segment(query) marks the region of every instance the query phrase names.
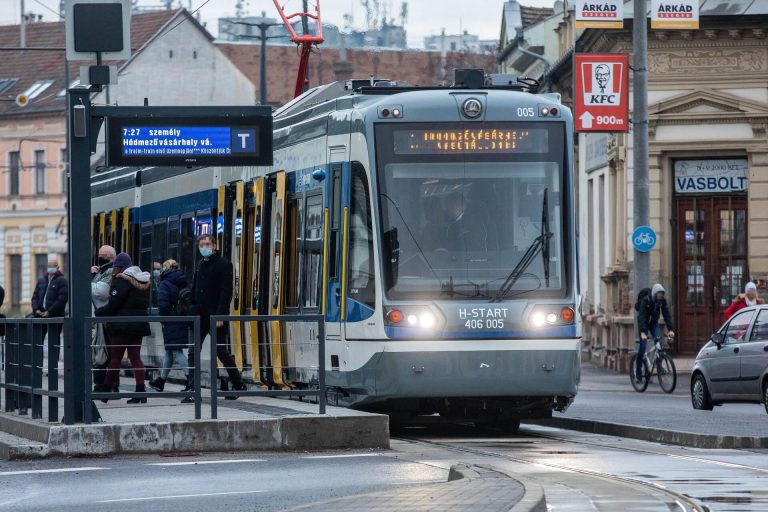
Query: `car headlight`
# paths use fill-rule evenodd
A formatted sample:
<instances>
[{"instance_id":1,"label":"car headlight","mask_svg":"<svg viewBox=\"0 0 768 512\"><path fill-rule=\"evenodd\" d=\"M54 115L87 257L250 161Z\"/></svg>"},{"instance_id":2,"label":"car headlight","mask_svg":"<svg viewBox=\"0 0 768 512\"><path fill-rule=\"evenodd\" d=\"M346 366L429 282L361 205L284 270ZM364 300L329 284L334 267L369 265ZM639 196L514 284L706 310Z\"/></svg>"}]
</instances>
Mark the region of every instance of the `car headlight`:
<instances>
[{"instance_id":1,"label":"car headlight","mask_svg":"<svg viewBox=\"0 0 768 512\"><path fill-rule=\"evenodd\" d=\"M405 306L401 307L391 307L385 308L385 321L387 325L408 327L426 330L435 329L440 322L436 314L426 307L422 306Z\"/></svg>"},{"instance_id":2,"label":"car headlight","mask_svg":"<svg viewBox=\"0 0 768 512\"><path fill-rule=\"evenodd\" d=\"M537 328L548 326L560 326L573 324L575 320L575 312L572 306L551 305L536 305L533 309L529 317L529 322L532 327Z\"/></svg>"}]
</instances>

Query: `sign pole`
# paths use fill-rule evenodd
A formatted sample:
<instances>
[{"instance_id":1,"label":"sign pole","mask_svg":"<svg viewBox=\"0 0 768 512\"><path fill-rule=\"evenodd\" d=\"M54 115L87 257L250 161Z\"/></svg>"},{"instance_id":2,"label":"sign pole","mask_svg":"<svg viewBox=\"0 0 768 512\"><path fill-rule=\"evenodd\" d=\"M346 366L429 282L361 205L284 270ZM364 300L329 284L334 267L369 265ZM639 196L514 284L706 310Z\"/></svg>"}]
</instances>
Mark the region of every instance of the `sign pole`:
<instances>
[{"instance_id":1,"label":"sign pole","mask_svg":"<svg viewBox=\"0 0 768 512\"><path fill-rule=\"evenodd\" d=\"M90 347L90 334L85 331L85 318L91 315L91 292L90 281L91 251L90 154L90 139L96 135L91 132L91 107L89 87L78 87L69 90L69 141L70 163L68 212L69 210L68 241L70 294L70 315L72 323L71 336L65 342L64 360L65 366L65 399L64 424L71 424L83 421L84 407L91 405L85 403L85 370L83 364L86 347Z\"/></svg>"},{"instance_id":2,"label":"sign pole","mask_svg":"<svg viewBox=\"0 0 768 512\"><path fill-rule=\"evenodd\" d=\"M646 0L635 0L634 5L633 28L633 66L634 64L632 125L633 131L633 207L634 227L650 226L649 211L648 143L647 36L647 21ZM634 250L634 275L633 290L636 295L641 289L650 285L650 256L648 252L642 252Z\"/></svg>"}]
</instances>

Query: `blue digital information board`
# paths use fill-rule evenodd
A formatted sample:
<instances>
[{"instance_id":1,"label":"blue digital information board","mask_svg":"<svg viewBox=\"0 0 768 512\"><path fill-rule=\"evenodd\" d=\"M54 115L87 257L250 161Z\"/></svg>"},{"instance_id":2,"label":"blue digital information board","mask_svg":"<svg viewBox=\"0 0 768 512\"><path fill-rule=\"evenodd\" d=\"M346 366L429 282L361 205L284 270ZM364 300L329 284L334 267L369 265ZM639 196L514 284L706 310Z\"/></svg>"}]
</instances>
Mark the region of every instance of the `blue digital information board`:
<instances>
[{"instance_id":1,"label":"blue digital information board","mask_svg":"<svg viewBox=\"0 0 768 512\"><path fill-rule=\"evenodd\" d=\"M127 165L181 166L199 165L272 165L272 147L271 116L248 117L237 116L174 117L156 115L143 118L109 118L108 166Z\"/></svg>"}]
</instances>

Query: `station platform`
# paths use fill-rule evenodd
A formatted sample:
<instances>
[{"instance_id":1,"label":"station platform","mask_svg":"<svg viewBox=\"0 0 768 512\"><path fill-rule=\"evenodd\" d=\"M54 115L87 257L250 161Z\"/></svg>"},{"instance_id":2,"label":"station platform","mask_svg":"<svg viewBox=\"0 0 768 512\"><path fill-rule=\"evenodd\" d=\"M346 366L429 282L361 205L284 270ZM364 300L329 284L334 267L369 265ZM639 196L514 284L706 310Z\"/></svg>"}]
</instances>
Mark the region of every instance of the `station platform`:
<instances>
[{"instance_id":1,"label":"station platform","mask_svg":"<svg viewBox=\"0 0 768 512\"><path fill-rule=\"evenodd\" d=\"M768 418L762 404L725 404L717 407L712 411L693 410L690 395L690 372L678 371L677 386L672 394L663 393L655 377L643 393L635 392L626 374L621 374L583 362L580 387L575 401L565 413L555 413L552 419L540 423L555 427L701 448L768 448Z\"/></svg>"},{"instance_id":2,"label":"station platform","mask_svg":"<svg viewBox=\"0 0 768 512\"><path fill-rule=\"evenodd\" d=\"M65 425L14 413L0 413L0 459L35 458L57 456L88 456L139 453L167 453L254 450L281 451L382 448L389 448L389 425L387 416L328 406L324 415L318 414L318 404L301 401L261 397L244 397L231 401L218 399L218 419L210 419L210 403L204 394L201 420L194 420L194 405L180 403L178 398L162 398L160 393L150 392L151 397L146 404L127 404L125 399L97 404L103 422L88 424Z\"/></svg>"}]
</instances>

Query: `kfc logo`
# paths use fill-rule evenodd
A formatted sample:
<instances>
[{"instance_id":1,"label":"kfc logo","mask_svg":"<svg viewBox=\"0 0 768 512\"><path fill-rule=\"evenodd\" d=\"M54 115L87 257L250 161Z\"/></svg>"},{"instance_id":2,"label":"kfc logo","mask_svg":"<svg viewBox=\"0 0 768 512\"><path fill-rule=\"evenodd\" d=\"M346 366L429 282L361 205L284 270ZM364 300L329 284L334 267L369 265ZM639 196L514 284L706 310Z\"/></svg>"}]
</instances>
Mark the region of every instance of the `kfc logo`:
<instances>
[{"instance_id":1,"label":"kfc logo","mask_svg":"<svg viewBox=\"0 0 768 512\"><path fill-rule=\"evenodd\" d=\"M595 105L600 106L617 106L621 104L621 87L624 71L624 67L622 63L614 62L600 63L582 62L582 76L589 79L585 80L585 88L583 92L584 101L584 105L591 106Z\"/></svg>"}]
</instances>

